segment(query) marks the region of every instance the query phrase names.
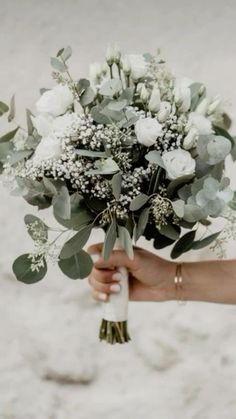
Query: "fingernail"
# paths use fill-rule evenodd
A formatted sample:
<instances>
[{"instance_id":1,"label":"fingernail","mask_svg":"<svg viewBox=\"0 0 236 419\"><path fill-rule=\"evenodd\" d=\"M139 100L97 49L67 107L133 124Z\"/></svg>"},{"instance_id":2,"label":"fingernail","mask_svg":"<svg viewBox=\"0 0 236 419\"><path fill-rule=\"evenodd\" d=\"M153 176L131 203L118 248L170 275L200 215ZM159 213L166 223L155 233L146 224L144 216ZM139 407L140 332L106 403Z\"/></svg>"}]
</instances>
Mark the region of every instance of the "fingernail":
<instances>
[{"instance_id":1,"label":"fingernail","mask_svg":"<svg viewBox=\"0 0 236 419\"><path fill-rule=\"evenodd\" d=\"M98 254L94 254L90 255L93 261L93 263L95 263L100 259L100 255Z\"/></svg>"},{"instance_id":2,"label":"fingernail","mask_svg":"<svg viewBox=\"0 0 236 419\"><path fill-rule=\"evenodd\" d=\"M103 293L99 293L98 296L98 298L102 301L106 301L108 297L107 294Z\"/></svg>"},{"instance_id":3,"label":"fingernail","mask_svg":"<svg viewBox=\"0 0 236 419\"><path fill-rule=\"evenodd\" d=\"M121 281L123 278L122 274L118 272L114 273L112 276L112 280L117 281Z\"/></svg>"},{"instance_id":4,"label":"fingernail","mask_svg":"<svg viewBox=\"0 0 236 419\"><path fill-rule=\"evenodd\" d=\"M118 284L113 284L115 285L111 285L110 290L115 293L119 293L121 289L120 285Z\"/></svg>"}]
</instances>

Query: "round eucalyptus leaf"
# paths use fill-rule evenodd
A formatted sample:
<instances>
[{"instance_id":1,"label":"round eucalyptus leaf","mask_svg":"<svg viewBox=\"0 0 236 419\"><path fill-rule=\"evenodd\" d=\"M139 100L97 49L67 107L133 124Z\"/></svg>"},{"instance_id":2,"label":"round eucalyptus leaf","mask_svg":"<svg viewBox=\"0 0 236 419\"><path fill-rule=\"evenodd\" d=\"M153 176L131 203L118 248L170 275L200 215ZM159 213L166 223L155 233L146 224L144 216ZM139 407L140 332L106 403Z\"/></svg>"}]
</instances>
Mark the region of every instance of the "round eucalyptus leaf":
<instances>
[{"instance_id":1,"label":"round eucalyptus leaf","mask_svg":"<svg viewBox=\"0 0 236 419\"><path fill-rule=\"evenodd\" d=\"M47 265L45 259L43 259L43 261L44 265L37 270L33 271L32 271L31 267L32 263L31 259L29 258L29 254L23 254L16 259L13 264L13 271L18 281L22 282L26 284L32 284L37 282L43 279L47 272Z\"/></svg>"},{"instance_id":2,"label":"round eucalyptus leaf","mask_svg":"<svg viewBox=\"0 0 236 419\"><path fill-rule=\"evenodd\" d=\"M93 265L93 262L89 254L84 251L85 250L80 250L80 251L69 258L67 259L60 259L58 264L62 272L68 277L72 279L83 279L87 277L91 273Z\"/></svg>"}]
</instances>

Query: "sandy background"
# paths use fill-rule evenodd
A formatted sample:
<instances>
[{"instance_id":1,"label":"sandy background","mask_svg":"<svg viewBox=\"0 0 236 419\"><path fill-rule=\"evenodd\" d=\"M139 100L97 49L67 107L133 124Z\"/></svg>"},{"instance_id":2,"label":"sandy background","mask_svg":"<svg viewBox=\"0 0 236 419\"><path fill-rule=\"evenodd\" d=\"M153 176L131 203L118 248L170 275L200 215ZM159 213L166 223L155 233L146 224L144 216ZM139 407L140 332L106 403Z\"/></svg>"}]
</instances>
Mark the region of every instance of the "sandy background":
<instances>
[{"instance_id":1,"label":"sandy background","mask_svg":"<svg viewBox=\"0 0 236 419\"><path fill-rule=\"evenodd\" d=\"M86 283L70 281L62 276L58 270L51 269L46 280L31 287L15 282L11 272L11 261L19 254L30 249L31 244L23 225L23 214L33 211L22 201L8 196L8 192L0 187L0 224L1 228L0 261L0 419L131 419L141 419L145 416L149 419L236 419L236 308L232 306L219 306L211 304L192 303L180 308L176 303L152 304L131 304L130 309L130 327L133 337L132 343L123 347L108 347L97 342L97 332L100 316L100 307L90 299ZM18 117L23 124L25 107L33 108L40 87L51 86L49 59L61 46L72 45L74 52L70 66L75 77L86 76L89 63L101 59L108 41L119 43L123 50L141 52L161 47L170 64L178 76L185 75L208 84L211 93L220 93L225 99L231 115L235 118L236 102L235 76L236 72L235 46L236 26L236 1L148 0L144 1L106 0L46 0L0 0L0 99L8 101L11 94L16 93ZM236 255L236 244L228 244L228 258ZM229 172L235 185L235 166L229 163ZM188 257L214 257L205 251ZM44 216L47 221L50 216L45 211Z\"/></svg>"}]
</instances>

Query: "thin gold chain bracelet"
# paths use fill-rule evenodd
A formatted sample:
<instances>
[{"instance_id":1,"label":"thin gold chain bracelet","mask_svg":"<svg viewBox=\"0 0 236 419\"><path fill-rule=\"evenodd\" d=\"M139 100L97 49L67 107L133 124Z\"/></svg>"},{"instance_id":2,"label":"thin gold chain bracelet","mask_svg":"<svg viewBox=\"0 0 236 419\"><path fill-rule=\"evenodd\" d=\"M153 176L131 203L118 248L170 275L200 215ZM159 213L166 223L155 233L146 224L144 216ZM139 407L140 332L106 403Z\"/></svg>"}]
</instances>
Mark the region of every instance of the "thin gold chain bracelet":
<instances>
[{"instance_id":1,"label":"thin gold chain bracelet","mask_svg":"<svg viewBox=\"0 0 236 419\"><path fill-rule=\"evenodd\" d=\"M185 305L186 304L186 300L184 298L183 280L182 275L182 263L178 263L176 266L176 271L174 280L175 286L175 293L177 302L181 305Z\"/></svg>"}]
</instances>

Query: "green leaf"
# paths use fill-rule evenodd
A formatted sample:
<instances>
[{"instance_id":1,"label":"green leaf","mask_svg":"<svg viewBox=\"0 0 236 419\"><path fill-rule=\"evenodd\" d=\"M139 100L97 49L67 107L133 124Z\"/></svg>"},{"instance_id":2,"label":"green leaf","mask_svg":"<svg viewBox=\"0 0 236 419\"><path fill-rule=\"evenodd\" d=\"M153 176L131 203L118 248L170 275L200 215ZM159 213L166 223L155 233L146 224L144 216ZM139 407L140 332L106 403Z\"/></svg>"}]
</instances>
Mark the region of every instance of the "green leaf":
<instances>
[{"instance_id":1,"label":"green leaf","mask_svg":"<svg viewBox=\"0 0 236 419\"><path fill-rule=\"evenodd\" d=\"M159 166L165 169L165 166L163 160L159 151L155 150L149 152L145 155L145 159L149 161L151 163Z\"/></svg>"},{"instance_id":2,"label":"green leaf","mask_svg":"<svg viewBox=\"0 0 236 419\"><path fill-rule=\"evenodd\" d=\"M30 179L17 177L16 180L18 184L22 189L26 188L27 192L23 196L26 201L31 205L40 207L39 208L39 209L43 209L47 208L51 205L51 201L50 201L48 192L43 183Z\"/></svg>"},{"instance_id":3,"label":"green leaf","mask_svg":"<svg viewBox=\"0 0 236 419\"><path fill-rule=\"evenodd\" d=\"M153 245L156 250L160 250L165 248L173 244L174 242L173 240L167 237L160 234L161 233L156 232L154 240Z\"/></svg>"},{"instance_id":4,"label":"green leaf","mask_svg":"<svg viewBox=\"0 0 236 419\"><path fill-rule=\"evenodd\" d=\"M131 237L128 230L125 227L118 225L118 235L120 242L121 245L124 249L129 258L132 259L134 258L133 245Z\"/></svg>"},{"instance_id":5,"label":"green leaf","mask_svg":"<svg viewBox=\"0 0 236 419\"><path fill-rule=\"evenodd\" d=\"M69 46L65 47L67 48L63 48L63 50L61 54L60 55L64 61L66 61L71 57L72 53L72 48Z\"/></svg>"},{"instance_id":6,"label":"green leaf","mask_svg":"<svg viewBox=\"0 0 236 419\"><path fill-rule=\"evenodd\" d=\"M26 115L27 127L29 136L33 134L34 130L34 126L32 122L31 116L33 116L32 112L28 109L26 109Z\"/></svg>"},{"instance_id":7,"label":"green leaf","mask_svg":"<svg viewBox=\"0 0 236 419\"><path fill-rule=\"evenodd\" d=\"M24 254L17 258L13 264L13 271L18 281L22 282L26 284L32 284L37 282L43 279L47 272L47 265L45 259L43 259L44 265L43 267L40 267L38 271L32 271L31 266L32 262L30 258L29 259L29 254Z\"/></svg>"},{"instance_id":8,"label":"green leaf","mask_svg":"<svg viewBox=\"0 0 236 419\"><path fill-rule=\"evenodd\" d=\"M77 253L84 247L88 240L92 230L93 224L89 224L91 225L86 225L81 227L75 235L69 240L65 243L61 251L60 255L60 259L65 259L69 258Z\"/></svg>"},{"instance_id":9,"label":"green leaf","mask_svg":"<svg viewBox=\"0 0 236 419\"><path fill-rule=\"evenodd\" d=\"M210 245L213 241L215 241L217 237L218 237L221 232L220 230L219 232L212 234L205 238L204 239L193 242L192 245L191 249L198 250Z\"/></svg>"},{"instance_id":10,"label":"green leaf","mask_svg":"<svg viewBox=\"0 0 236 419\"><path fill-rule=\"evenodd\" d=\"M71 257L66 259L61 259L58 264L62 272L68 277L72 279L83 279L87 277L91 273L93 265L92 259L91 259L90 255L83 250L80 250L79 252L75 254Z\"/></svg>"},{"instance_id":11,"label":"green leaf","mask_svg":"<svg viewBox=\"0 0 236 419\"><path fill-rule=\"evenodd\" d=\"M179 239L173 248L171 254L171 258L174 259L178 258L180 256L184 253L188 251L192 248L192 246L196 233L196 231L195 230L187 233Z\"/></svg>"},{"instance_id":12,"label":"green leaf","mask_svg":"<svg viewBox=\"0 0 236 419\"><path fill-rule=\"evenodd\" d=\"M122 84L120 80L120 79L113 78L103 83L100 88L99 93L104 96L112 97L118 93L122 90Z\"/></svg>"},{"instance_id":13,"label":"green leaf","mask_svg":"<svg viewBox=\"0 0 236 419\"><path fill-rule=\"evenodd\" d=\"M62 73L66 71L66 67L64 63L59 59L55 57L51 57L50 62L52 67L56 70Z\"/></svg>"},{"instance_id":14,"label":"green leaf","mask_svg":"<svg viewBox=\"0 0 236 419\"><path fill-rule=\"evenodd\" d=\"M10 165L14 165L14 164L23 160L28 157L32 154L32 150L22 150L18 151L14 151L11 155L8 161L8 162Z\"/></svg>"},{"instance_id":15,"label":"green leaf","mask_svg":"<svg viewBox=\"0 0 236 419\"><path fill-rule=\"evenodd\" d=\"M24 218L24 221L27 227L29 227L28 230L27 228L28 233L33 240L37 240L38 239L38 235L36 231L35 230L40 230L40 238L45 241L47 241L48 237L48 227L41 219L36 216L31 214L27 214ZM30 229L30 224L34 224L35 226L34 231L33 231Z\"/></svg>"},{"instance_id":16,"label":"green leaf","mask_svg":"<svg viewBox=\"0 0 236 419\"><path fill-rule=\"evenodd\" d=\"M198 140L197 147L197 151L201 159L205 162L210 165L214 165L224 160L228 154L230 154L232 147L230 140L225 137L221 136L209 135L200 135Z\"/></svg>"},{"instance_id":17,"label":"green leaf","mask_svg":"<svg viewBox=\"0 0 236 419\"><path fill-rule=\"evenodd\" d=\"M96 96L96 94L93 89L89 86L90 87L87 87L81 95L80 98L80 103L82 107L86 107L87 106L93 102Z\"/></svg>"},{"instance_id":18,"label":"green leaf","mask_svg":"<svg viewBox=\"0 0 236 419\"><path fill-rule=\"evenodd\" d=\"M83 94L83 93L90 85L90 84L89 80L85 79L80 79L77 84L76 89L77 87L77 91L79 95Z\"/></svg>"},{"instance_id":19,"label":"green leaf","mask_svg":"<svg viewBox=\"0 0 236 419\"><path fill-rule=\"evenodd\" d=\"M105 152L89 150L81 149L77 149L76 151L75 149L76 154L80 156L88 157L93 158L105 158L107 156Z\"/></svg>"},{"instance_id":20,"label":"green leaf","mask_svg":"<svg viewBox=\"0 0 236 419\"><path fill-rule=\"evenodd\" d=\"M111 253L114 247L117 236L117 232L116 227L117 229L116 221L113 219L106 232L105 238L102 251L102 256L105 260L109 259Z\"/></svg>"},{"instance_id":21,"label":"green leaf","mask_svg":"<svg viewBox=\"0 0 236 419\"><path fill-rule=\"evenodd\" d=\"M107 106L108 109L112 111L116 111L118 112L123 110L127 105L127 101L123 99L124 100L114 100L109 102Z\"/></svg>"},{"instance_id":22,"label":"green leaf","mask_svg":"<svg viewBox=\"0 0 236 419\"><path fill-rule=\"evenodd\" d=\"M5 114L5 113L9 111L9 109L8 105L0 101L0 117Z\"/></svg>"},{"instance_id":23,"label":"green leaf","mask_svg":"<svg viewBox=\"0 0 236 419\"><path fill-rule=\"evenodd\" d=\"M218 125L213 125L213 128L215 132L218 136L221 136L226 138L230 140L232 145L233 146L235 142L234 143L234 139L227 130L222 127L216 126Z\"/></svg>"},{"instance_id":24,"label":"green leaf","mask_svg":"<svg viewBox=\"0 0 236 419\"><path fill-rule=\"evenodd\" d=\"M179 218L183 218L184 214L184 210L185 204L183 200L179 199L172 202L172 207L175 213Z\"/></svg>"},{"instance_id":25,"label":"green leaf","mask_svg":"<svg viewBox=\"0 0 236 419\"><path fill-rule=\"evenodd\" d=\"M150 197L142 193L141 193L138 195L131 201L130 206L130 210L132 211L136 211L143 207L148 201Z\"/></svg>"},{"instance_id":26,"label":"green leaf","mask_svg":"<svg viewBox=\"0 0 236 419\"><path fill-rule=\"evenodd\" d=\"M121 190L122 181L122 177L120 171L113 176L111 181L112 187L112 191L114 196L116 200L118 200L120 196Z\"/></svg>"},{"instance_id":27,"label":"green leaf","mask_svg":"<svg viewBox=\"0 0 236 419\"><path fill-rule=\"evenodd\" d=\"M8 142L14 138L19 128L18 126L17 128L9 132L1 137L0 138L0 143L3 143Z\"/></svg>"},{"instance_id":28,"label":"green leaf","mask_svg":"<svg viewBox=\"0 0 236 419\"><path fill-rule=\"evenodd\" d=\"M10 108L8 116L8 121L9 123L14 119L15 115L15 95L13 95L10 101Z\"/></svg>"},{"instance_id":29,"label":"green leaf","mask_svg":"<svg viewBox=\"0 0 236 419\"><path fill-rule=\"evenodd\" d=\"M88 171L87 174L97 174L106 175L113 174L119 171L120 170L119 167L115 161L111 158L109 158L102 160L97 160L95 163L95 167L96 165L97 169L93 169Z\"/></svg>"},{"instance_id":30,"label":"green leaf","mask_svg":"<svg viewBox=\"0 0 236 419\"><path fill-rule=\"evenodd\" d=\"M123 91L121 94L119 99L121 100L125 99L129 105L132 104L133 101L134 89L133 87L129 87L124 90Z\"/></svg>"},{"instance_id":31,"label":"green leaf","mask_svg":"<svg viewBox=\"0 0 236 419\"><path fill-rule=\"evenodd\" d=\"M170 200L177 192L179 188L180 189L183 185L190 183L194 176L195 175L185 175L170 182L167 188L167 196Z\"/></svg>"},{"instance_id":32,"label":"green leaf","mask_svg":"<svg viewBox=\"0 0 236 419\"><path fill-rule=\"evenodd\" d=\"M99 124L109 124L111 123L110 118L109 119L106 115L102 114L104 107L100 105L95 105L91 110L91 112L90 112L93 119L93 120Z\"/></svg>"},{"instance_id":33,"label":"green leaf","mask_svg":"<svg viewBox=\"0 0 236 419\"><path fill-rule=\"evenodd\" d=\"M134 233L135 242L140 238L145 230L146 227L149 219L150 209L150 207L147 207L143 209L139 217L138 222L135 226Z\"/></svg>"},{"instance_id":34,"label":"green leaf","mask_svg":"<svg viewBox=\"0 0 236 419\"><path fill-rule=\"evenodd\" d=\"M176 226L174 226L170 224L165 224L167 225L162 226L160 230L160 234L174 241L179 239L180 234L180 229Z\"/></svg>"},{"instance_id":35,"label":"green leaf","mask_svg":"<svg viewBox=\"0 0 236 419\"><path fill-rule=\"evenodd\" d=\"M203 214L202 210L199 206L190 204L186 204L184 208L184 220L191 223L194 223L200 220L203 218Z\"/></svg>"},{"instance_id":36,"label":"green leaf","mask_svg":"<svg viewBox=\"0 0 236 419\"><path fill-rule=\"evenodd\" d=\"M52 203L54 211L54 215L55 214L64 219L70 219L71 215L70 197L69 192L66 186L62 186L59 191L57 195L53 197Z\"/></svg>"},{"instance_id":37,"label":"green leaf","mask_svg":"<svg viewBox=\"0 0 236 419\"><path fill-rule=\"evenodd\" d=\"M4 163L11 154L12 153L13 147L12 143L6 142L2 143L0 143L0 162Z\"/></svg>"}]
</instances>

